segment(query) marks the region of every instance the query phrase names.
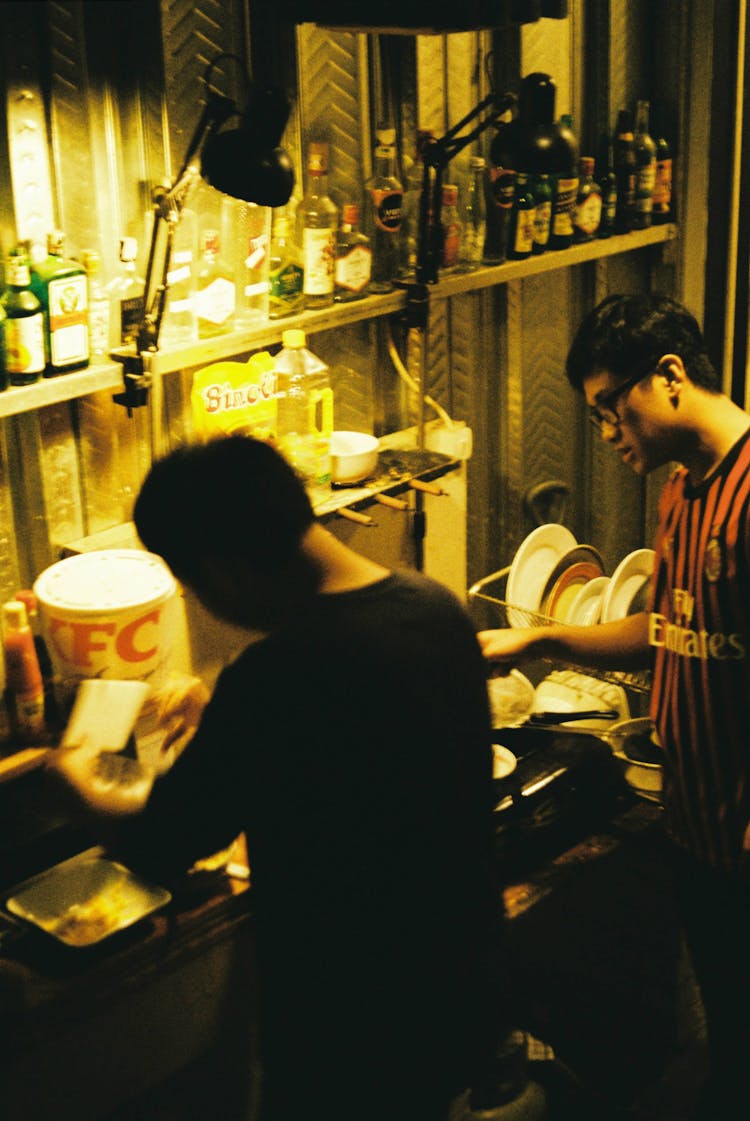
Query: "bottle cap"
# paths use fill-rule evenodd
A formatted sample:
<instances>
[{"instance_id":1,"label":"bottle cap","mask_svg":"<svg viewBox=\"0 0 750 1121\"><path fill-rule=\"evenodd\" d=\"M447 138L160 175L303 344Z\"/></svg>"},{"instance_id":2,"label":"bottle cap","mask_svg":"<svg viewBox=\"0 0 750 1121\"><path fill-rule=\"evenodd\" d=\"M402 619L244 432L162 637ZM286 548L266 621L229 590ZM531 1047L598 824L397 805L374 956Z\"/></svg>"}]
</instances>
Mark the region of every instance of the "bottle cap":
<instances>
[{"instance_id":1,"label":"bottle cap","mask_svg":"<svg viewBox=\"0 0 750 1121\"><path fill-rule=\"evenodd\" d=\"M383 127L376 130L378 145L387 147L391 147L395 145L396 133L394 128L387 127Z\"/></svg>"},{"instance_id":2,"label":"bottle cap","mask_svg":"<svg viewBox=\"0 0 750 1121\"><path fill-rule=\"evenodd\" d=\"M285 329L282 334L282 346L289 349L296 349L305 347L306 338L305 331L301 329Z\"/></svg>"},{"instance_id":3,"label":"bottle cap","mask_svg":"<svg viewBox=\"0 0 750 1121\"><path fill-rule=\"evenodd\" d=\"M326 174L328 169L329 149L329 143L322 141L313 141L309 143L308 152L307 170L311 175L319 175Z\"/></svg>"},{"instance_id":4,"label":"bottle cap","mask_svg":"<svg viewBox=\"0 0 750 1121\"><path fill-rule=\"evenodd\" d=\"M123 262L134 262L137 256L137 240L133 237L124 237L120 239L120 260Z\"/></svg>"},{"instance_id":5,"label":"bottle cap","mask_svg":"<svg viewBox=\"0 0 750 1121\"><path fill-rule=\"evenodd\" d=\"M61 255L64 247L64 232L58 229L54 229L47 234L47 251L49 255Z\"/></svg>"},{"instance_id":6,"label":"bottle cap","mask_svg":"<svg viewBox=\"0 0 750 1121\"><path fill-rule=\"evenodd\" d=\"M342 209L342 222L348 225L357 225L359 221L359 206L355 203L346 203Z\"/></svg>"},{"instance_id":7,"label":"bottle cap","mask_svg":"<svg viewBox=\"0 0 750 1121\"><path fill-rule=\"evenodd\" d=\"M14 632L23 629L28 626L28 618L25 604L18 600L9 600L3 606L3 622L5 631Z\"/></svg>"},{"instance_id":8,"label":"bottle cap","mask_svg":"<svg viewBox=\"0 0 750 1121\"><path fill-rule=\"evenodd\" d=\"M483 170L486 166L486 162L483 156L476 155L470 158L470 168L473 170Z\"/></svg>"},{"instance_id":9,"label":"bottle cap","mask_svg":"<svg viewBox=\"0 0 750 1121\"><path fill-rule=\"evenodd\" d=\"M93 250L83 250L82 255L82 262L87 272L93 274L99 272L101 264L101 258L99 253Z\"/></svg>"},{"instance_id":10,"label":"bottle cap","mask_svg":"<svg viewBox=\"0 0 750 1121\"><path fill-rule=\"evenodd\" d=\"M580 171L583 176L592 176L594 171L595 161L593 157L586 156L582 156L579 161Z\"/></svg>"},{"instance_id":11,"label":"bottle cap","mask_svg":"<svg viewBox=\"0 0 750 1121\"><path fill-rule=\"evenodd\" d=\"M458 200L458 186L453 184L443 184L442 191L442 204L445 206L455 206Z\"/></svg>"}]
</instances>

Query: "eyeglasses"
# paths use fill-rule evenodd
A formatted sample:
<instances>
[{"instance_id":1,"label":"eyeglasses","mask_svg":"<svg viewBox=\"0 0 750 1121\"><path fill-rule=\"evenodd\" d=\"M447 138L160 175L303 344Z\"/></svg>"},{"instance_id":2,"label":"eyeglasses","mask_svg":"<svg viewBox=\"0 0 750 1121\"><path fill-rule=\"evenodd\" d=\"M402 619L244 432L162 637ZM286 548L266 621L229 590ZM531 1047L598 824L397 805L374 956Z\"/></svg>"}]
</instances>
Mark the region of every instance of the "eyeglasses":
<instances>
[{"instance_id":1,"label":"eyeglasses","mask_svg":"<svg viewBox=\"0 0 750 1121\"><path fill-rule=\"evenodd\" d=\"M611 427L620 427L621 419L615 407L617 400L642 380L653 373L658 365L658 360L649 359L648 366L641 365L635 373L620 383L610 392L601 396L598 400L596 405L589 408L589 420L600 432L605 422Z\"/></svg>"}]
</instances>

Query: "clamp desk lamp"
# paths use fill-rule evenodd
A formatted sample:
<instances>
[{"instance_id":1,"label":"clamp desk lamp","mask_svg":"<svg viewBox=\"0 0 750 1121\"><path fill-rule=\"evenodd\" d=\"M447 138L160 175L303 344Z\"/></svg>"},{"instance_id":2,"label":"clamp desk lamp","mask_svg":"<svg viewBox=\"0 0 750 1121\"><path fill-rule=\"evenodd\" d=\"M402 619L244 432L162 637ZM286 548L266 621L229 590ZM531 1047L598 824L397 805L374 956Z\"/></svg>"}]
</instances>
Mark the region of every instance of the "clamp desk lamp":
<instances>
[{"instance_id":1,"label":"clamp desk lamp","mask_svg":"<svg viewBox=\"0 0 750 1121\"><path fill-rule=\"evenodd\" d=\"M287 153L279 145L291 111L286 97L280 90L257 87L248 81L247 105L242 112L235 101L215 91L210 84L211 73L220 59L231 56L221 54L210 62L203 77L207 90L205 106L187 149L181 170L171 186L158 186L153 193L153 224L144 289L144 308L138 329L135 353L114 352L113 357L123 364L124 390L112 398L132 415L133 408L146 405L152 384L152 357L159 347L159 335L166 304L169 266L176 229L190 188L199 176L218 191L243 201L270 207L284 206L291 196L294 184L294 170ZM240 119L237 127L223 128L234 117Z\"/></svg>"}]
</instances>

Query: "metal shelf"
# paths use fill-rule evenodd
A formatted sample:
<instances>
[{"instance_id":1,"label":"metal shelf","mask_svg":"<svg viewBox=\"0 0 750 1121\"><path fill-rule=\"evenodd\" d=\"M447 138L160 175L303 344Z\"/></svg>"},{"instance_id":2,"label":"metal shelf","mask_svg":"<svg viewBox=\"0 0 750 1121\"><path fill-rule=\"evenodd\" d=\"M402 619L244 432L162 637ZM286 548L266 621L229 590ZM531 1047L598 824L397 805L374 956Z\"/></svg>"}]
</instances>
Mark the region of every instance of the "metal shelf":
<instances>
[{"instance_id":1,"label":"metal shelf","mask_svg":"<svg viewBox=\"0 0 750 1121\"><path fill-rule=\"evenodd\" d=\"M302 327L308 335L402 311L406 306L406 289L398 288L392 292L276 320L269 320L182 348L159 351L152 356L151 369L154 374L161 375L208 364L279 343L284 330ZM446 274L429 290L431 299L439 299L476 291L548 272L594 261L675 240L679 229L671 223L572 246L566 250L552 251L520 261L512 261L466 273ZM0 394L0 417L15 415L104 390L119 390L123 382L121 363L111 361L21 387L11 387Z\"/></svg>"}]
</instances>

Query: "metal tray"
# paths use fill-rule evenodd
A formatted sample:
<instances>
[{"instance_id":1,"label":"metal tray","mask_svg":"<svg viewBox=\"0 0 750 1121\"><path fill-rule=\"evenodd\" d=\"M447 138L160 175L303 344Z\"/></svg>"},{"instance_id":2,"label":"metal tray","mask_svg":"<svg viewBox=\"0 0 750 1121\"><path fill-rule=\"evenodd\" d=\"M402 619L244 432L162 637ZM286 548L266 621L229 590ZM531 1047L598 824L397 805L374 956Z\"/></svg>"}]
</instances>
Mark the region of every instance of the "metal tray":
<instances>
[{"instance_id":1,"label":"metal tray","mask_svg":"<svg viewBox=\"0 0 750 1121\"><path fill-rule=\"evenodd\" d=\"M8 912L41 930L66 946L83 947L94 945L141 920L167 904L171 899L171 893L166 888L148 883L122 865L103 856L97 852L89 850L59 864L29 879L12 890L4 905Z\"/></svg>"}]
</instances>

